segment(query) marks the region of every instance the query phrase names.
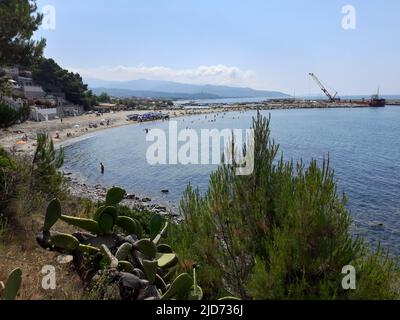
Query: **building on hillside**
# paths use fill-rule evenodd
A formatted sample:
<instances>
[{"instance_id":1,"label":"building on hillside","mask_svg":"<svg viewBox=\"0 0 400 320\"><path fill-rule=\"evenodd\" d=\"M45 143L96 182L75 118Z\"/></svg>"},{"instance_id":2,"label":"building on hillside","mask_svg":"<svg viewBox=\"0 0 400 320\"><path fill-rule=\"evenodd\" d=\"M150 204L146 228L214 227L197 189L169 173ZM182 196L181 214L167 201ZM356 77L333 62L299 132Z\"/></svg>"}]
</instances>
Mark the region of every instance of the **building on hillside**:
<instances>
[{"instance_id":1,"label":"building on hillside","mask_svg":"<svg viewBox=\"0 0 400 320\"><path fill-rule=\"evenodd\" d=\"M6 77L9 79L17 80L17 79L19 75L19 68L15 66L13 67L0 67L0 70L4 72Z\"/></svg>"},{"instance_id":2,"label":"building on hillside","mask_svg":"<svg viewBox=\"0 0 400 320\"><path fill-rule=\"evenodd\" d=\"M28 100L43 99L45 98L46 94L44 90L43 90L41 86L31 85L32 86L24 85L22 88L23 92L25 96Z\"/></svg>"},{"instance_id":3,"label":"building on hillside","mask_svg":"<svg viewBox=\"0 0 400 320\"><path fill-rule=\"evenodd\" d=\"M21 92L25 95L26 99L31 100L44 99L46 95L46 94L42 87L38 85L35 84L29 71L24 71L21 76L21 71L17 78L16 77L17 84L20 88Z\"/></svg>"},{"instance_id":4,"label":"building on hillside","mask_svg":"<svg viewBox=\"0 0 400 320\"><path fill-rule=\"evenodd\" d=\"M34 106L30 108L32 109L31 110L30 119L37 122L53 120L57 118L57 108L41 108Z\"/></svg>"},{"instance_id":5,"label":"building on hillside","mask_svg":"<svg viewBox=\"0 0 400 320\"><path fill-rule=\"evenodd\" d=\"M109 103L99 103L94 109L99 112L103 113L107 113L112 111L116 111L118 110L118 106L117 104Z\"/></svg>"},{"instance_id":6,"label":"building on hillside","mask_svg":"<svg viewBox=\"0 0 400 320\"><path fill-rule=\"evenodd\" d=\"M70 104L59 104L56 109L57 109L57 116L61 118L68 117L75 117L83 114L84 113L84 109L83 106L76 105Z\"/></svg>"},{"instance_id":7,"label":"building on hillside","mask_svg":"<svg viewBox=\"0 0 400 320\"><path fill-rule=\"evenodd\" d=\"M19 85L24 86L33 86L34 84L33 79L31 77L19 76L18 75L18 80L17 80Z\"/></svg>"}]
</instances>

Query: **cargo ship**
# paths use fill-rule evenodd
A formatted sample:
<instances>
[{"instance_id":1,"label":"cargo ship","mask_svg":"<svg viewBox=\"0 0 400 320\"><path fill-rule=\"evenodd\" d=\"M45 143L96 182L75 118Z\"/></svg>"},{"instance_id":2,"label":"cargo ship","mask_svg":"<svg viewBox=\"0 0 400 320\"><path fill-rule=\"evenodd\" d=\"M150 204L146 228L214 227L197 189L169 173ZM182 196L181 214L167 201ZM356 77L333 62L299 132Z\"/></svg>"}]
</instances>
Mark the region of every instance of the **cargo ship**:
<instances>
[{"instance_id":1,"label":"cargo ship","mask_svg":"<svg viewBox=\"0 0 400 320\"><path fill-rule=\"evenodd\" d=\"M386 99L380 97L379 92L379 88L377 94L372 96L370 101L368 102L370 107L385 107L386 105Z\"/></svg>"}]
</instances>

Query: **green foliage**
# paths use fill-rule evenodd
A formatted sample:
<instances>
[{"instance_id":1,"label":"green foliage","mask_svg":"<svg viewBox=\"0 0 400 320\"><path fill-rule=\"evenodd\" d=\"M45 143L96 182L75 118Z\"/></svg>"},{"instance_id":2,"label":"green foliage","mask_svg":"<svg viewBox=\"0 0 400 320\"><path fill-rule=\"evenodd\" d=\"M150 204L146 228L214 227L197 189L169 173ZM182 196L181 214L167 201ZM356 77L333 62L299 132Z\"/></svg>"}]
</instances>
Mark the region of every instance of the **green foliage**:
<instances>
[{"instance_id":1,"label":"green foliage","mask_svg":"<svg viewBox=\"0 0 400 320\"><path fill-rule=\"evenodd\" d=\"M98 222L91 219L87 219L62 215L61 215L60 219L65 222L71 225L79 228L86 231L90 232L94 234L102 234L102 231L100 230Z\"/></svg>"},{"instance_id":2,"label":"green foliage","mask_svg":"<svg viewBox=\"0 0 400 320\"><path fill-rule=\"evenodd\" d=\"M42 235L37 238L38 243L44 248L59 252L73 255L78 264L76 272L82 272L84 276L93 275L89 280L96 289L101 291L105 297L109 285L128 286L134 291L126 293L125 287L120 287L121 298L136 299L152 298L157 299L175 298L184 299L191 298L190 289L193 284L191 277L186 274L179 275L171 285L166 284L173 278L179 259L175 253L166 253L158 252L157 243L165 233L169 223L165 223L164 228L158 227L159 233L154 240L143 238L137 234L132 234L132 231L138 230L142 231L139 222L127 216L120 216L119 207L109 205L113 202L116 206L121 200L121 195L125 194L125 190L114 188L108 192L107 202L96 211L95 216L99 221L63 215L59 201L53 200L48 206ZM58 219L71 225L92 233L94 235L78 233L73 235L51 231ZM99 274L102 279L101 283L92 279L94 274ZM115 226L122 228L128 235L117 233ZM167 251L172 249L166 245L160 247ZM196 286L196 295L203 291Z\"/></svg>"},{"instance_id":3,"label":"green foliage","mask_svg":"<svg viewBox=\"0 0 400 320\"><path fill-rule=\"evenodd\" d=\"M147 260L143 260L143 266L146 277L150 284L153 284L155 280L157 272L157 261L150 260L152 261Z\"/></svg>"},{"instance_id":4,"label":"green foliage","mask_svg":"<svg viewBox=\"0 0 400 320\"><path fill-rule=\"evenodd\" d=\"M7 208L11 200L15 195L18 182L20 178L17 171L17 165L14 160L10 157L8 153L6 152L0 147L0 212L3 213Z\"/></svg>"},{"instance_id":5,"label":"green foliage","mask_svg":"<svg viewBox=\"0 0 400 320\"><path fill-rule=\"evenodd\" d=\"M88 109L96 104L96 98L88 88L87 84L84 84L81 76L77 73L70 72L67 70L63 69L52 59L42 58L35 66L33 70L33 78L36 83L42 86L45 91L49 93L60 92L64 93L66 100L74 104L81 105Z\"/></svg>"},{"instance_id":6,"label":"green foliage","mask_svg":"<svg viewBox=\"0 0 400 320\"><path fill-rule=\"evenodd\" d=\"M136 244L137 250L139 251L147 257L151 259L154 259L156 256L157 252L157 248L155 244L149 239L140 239Z\"/></svg>"},{"instance_id":7,"label":"green foliage","mask_svg":"<svg viewBox=\"0 0 400 320\"><path fill-rule=\"evenodd\" d=\"M4 104L3 105L0 101L0 126L1 128L5 128L9 127L18 122L24 122L29 119L30 113L30 107L26 105L17 110Z\"/></svg>"},{"instance_id":8,"label":"green foliage","mask_svg":"<svg viewBox=\"0 0 400 320\"><path fill-rule=\"evenodd\" d=\"M171 299L175 297L179 298L189 293L193 283L193 281L189 274L184 273L178 276L171 285L167 291L161 298L163 300L167 300Z\"/></svg>"},{"instance_id":9,"label":"green foliage","mask_svg":"<svg viewBox=\"0 0 400 320\"><path fill-rule=\"evenodd\" d=\"M31 66L42 54L45 44L45 40L34 41L31 38L42 22L42 15L37 13L37 8L36 1L28 0L6 0L0 2L0 65L16 65Z\"/></svg>"},{"instance_id":10,"label":"green foliage","mask_svg":"<svg viewBox=\"0 0 400 320\"><path fill-rule=\"evenodd\" d=\"M63 198L65 195L65 188L63 176L58 172L58 168L63 158L62 153L56 152L46 136L47 141L45 144L41 139L36 151L34 162L32 162L32 158L24 155L11 155L0 148L0 213L11 227L17 220L13 218L21 215L31 214L37 210L43 210L43 202L47 202L57 196ZM58 204L53 202L49 212L46 215L46 221L45 225L48 230L58 218L59 210L54 207Z\"/></svg>"},{"instance_id":11,"label":"green foliage","mask_svg":"<svg viewBox=\"0 0 400 320\"><path fill-rule=\"evenodd\" d=\"M149 211L143 210L138 210L132 209L126 206L120 205L118 206L119 216L120 218L124 217L128 217L131 218L137 222L138 222L138 225L144 234L150 235L149 221L153 215L153 213Z\"/></svg>"},{"instance_id":12,"label":"green foliage","mask_svg":"<svg viewBox=\"0 0 400 320\"><path fill-rule=\"evenodd\" d=\"M165 244L161 244L157 246L157 249L159 253L173 253L173 251L171 247L169 245Z\"/></svg>"},{"instance_id":13,"label":"green foliage","mask_svg":"<svg viewBox=\"0 0 400 320\"><path fill-rule=\"evenodd\" d=\"M109 95L105 92L101 93L98 97L97 95L97 102L102 103L110 103L111 101L111 99Z\"/></svg>"},{"instance_id":14,"label":"green foliage","mask_svg":"<svg viewBox=\"0 0 400 320\"><path fill-rule=\"evenodd\" d=\"M365 299L365 298L377 300L398 300L400 293L398 278L392 275L398 275L400 271L397 261L392 259L387 252L379 247L376 253L370 255L356 261L354 265L357 271L357 289L350 293L350 297L353 299Z\"/></svg>"},{"instance_id":15,"label":"green foliage","mask_svg":"<svg viewBox=\"0 0 400 320\"><path fill-rule=\"evenodd\" d=\"M187 264L201 263L197 279L207 298L216 298L227 293L246 299L335 299L393 297L398 296L399 273L395 264L379 255L371 255L361 239L353 239L350 232L351 222L350 215L345 206L346 200L338 197L333 171L329 168L329 160L324 160L320 168L315 160L307 167L302 163L284 162L283 157L277 159L279 147L270 139L269 120L259 114L253 123L254 135L254 172L248 176L237 176L235 166L222 165L211 177L208 193L203 197L189 186L181 203L181 212L185 219L184 223L172 227L168 236L179 256L188 263L180 268L187 271ZM360 276L357 280L360 289L353 292L342 289L341 282L344 276L340 273L345 265L355 265Z\"/></svg>"},{"instance_id":16,"label":"green foliage","mask_svg":"<svg viewBox=\"0 0 400 320\"><path fill-rule=\"evenodd\" d=\"M104 208L100 214L98 218L98 225L101 232L105 234L111 232L115 225L118 217L118 213L116 208L111 206Z\"/></svg>"},{"instance_id":17,"label":"green foliage","mask_svg":"<svg viewBox=\"0 0 400 320\"><path fill-rule=\"evenodd\" d=\"M203 298L203 292L201 287L197 285L196 268L194 268L193 271L193 284L190 290L189 295L189 299L192 300L202 300Z\"/></svg>"},{"instance_id":18,"label":"green foliage","mask_svg":"<svg viewBox=\"0 0 400 320\"><path fill-rule=\"evenodd\" d=\"M126 193L126 191L120 188L115 187L115 188L110 189L107 193L106 198L106 204L113 206L118 204L123 200Z\"/></svg>"},{"instance_id":19,"label":"green foliage","mask_svg":"<svg viewBox=\"0 0 400 320\"><path fill-rule=\"evenodd\" d=\"M54 198L59 196L63 192L65 191L65 186L63 176L58 170L62 167L64 160L64 153L62 149L58 151L55 150L52 139L46 134L39 133L37 136L37 147L32 162L32 167L31 171L32 177L31 185L33 190L39 191L48 197Z\"/></svg>"},{"instance_id":20,"label":"green foliage","mask_svg":"<svg viewBox=\"0 0 400 320\"><path fill-rule=\"evenodd\" d=\"M126 259L133 248L132 244L131 244L127 242L125 243L119 247L117 251L115 256L119 261L123 261Z\"/></svg>"},{"instance_id":21,"label":"green foliage","mask_svg":"<svg viewBox=\"0 0 400 320\"><path fill-rule=\"evenodd\" d=\"M123 229L130 234L134 234L141 238L143 234L143 231L139 222L138 221L131 218L129 217L122 216L118 217L116 221L116 225Z\"/></svg>"},{"instance_id":22,"label":"green foliage","mask_svg":"<svg viewBox=\"0 0 400 320\"><path fill-rule=\"evenodd\" d=\"M6 282L4 287L4 291L1 297L5 300L15 300L18 294L21 285L22 277L22 273L21 269L17 268L12 271L9 276Z\"/></svg>"},{"instance_id":23,"label":"green foliage","mask_svg":"<svg viewBox=\"0 0 400 320\"><path fill-rule=\"evenodd\" d=\"M160 232L162 228L164 221L160 214L154 214L151 219L150 222L150 235L153 240Z\"/></svg>"},{"instance_id":24,"label":"green foliage","mask_svg":"<svg viewBox=\"0 0 400 320\"><path fill-rule=\"evenodd\" d=\"M78 238L77 240L74 236L67 234L57 234L53 236L52 236L49 241L51 245L60 249L68 251L72 251L78 249L80 244Z\"/></svg>"},{"instance_id":25,"label":"green foliage","mask_svg":"<svg viewBox=\"0 0 400 320\"><path fill-rule=\"evenodd\" d=\"M49 231L52 227L58 220L61 216L62 213L61 208L61 204L59 200L57 199L53 199L55 200L51 201L47 208L46 213L44 224L44 231Z\"/></svg>"},{"instance_id":26,"label":"green foliage","mask_svg":"<svg viewBox=\"0 0 400 320\"><path fill-rule=\"evenodd\" d=\"M161 254L157 261L159 267L163 269L167 269L172 267L177 264L178 260L178 258L176 254L172 253L165 253Z\"/></svg>"}]
</instances>

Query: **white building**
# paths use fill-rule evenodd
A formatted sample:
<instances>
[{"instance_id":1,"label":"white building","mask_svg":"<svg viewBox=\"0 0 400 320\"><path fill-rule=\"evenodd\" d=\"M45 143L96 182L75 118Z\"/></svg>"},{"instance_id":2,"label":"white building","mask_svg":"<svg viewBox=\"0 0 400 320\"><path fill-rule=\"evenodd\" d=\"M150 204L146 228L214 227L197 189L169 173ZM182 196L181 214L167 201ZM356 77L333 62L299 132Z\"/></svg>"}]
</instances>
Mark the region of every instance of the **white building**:
<instances>
[{"instance_id":1,"label":"white building","mask_svg":"<svg viewBox=\"0 0 400 320\"><path fill-rule=\"evenodd\" d=\"M55 119L57 116L57 108L52 108L44 109L36 107L31 107L31 114L30 116L31 120L40 122L41 121L47 121Z\"/></svg>"},{"instance_id":2,"label":"white building","mask_svg":"<svg viewBox=\"0 0 400 320\"><path fill-rule=\"evenodd\" d=\"M29 85L31 86L25 85L24 85L22 89L25 96L28 100L41 99L45 98L46 94L44 90L43 90L41 86Z\"/></svg>"},{"instance_id":3,"label":"white building","mask_svg":"<svg viewBox=\"0 0 400 320\"><path fill-rule=\"evenodd\" d=\"M84 113L84 109L83 106L76 105L70 104L64 103L66 104L61 104L57 106L57 113L58 117L62 118L65 117L71 117L69 116L75 117L83 114Z\"/></svg>"}]
</instances>

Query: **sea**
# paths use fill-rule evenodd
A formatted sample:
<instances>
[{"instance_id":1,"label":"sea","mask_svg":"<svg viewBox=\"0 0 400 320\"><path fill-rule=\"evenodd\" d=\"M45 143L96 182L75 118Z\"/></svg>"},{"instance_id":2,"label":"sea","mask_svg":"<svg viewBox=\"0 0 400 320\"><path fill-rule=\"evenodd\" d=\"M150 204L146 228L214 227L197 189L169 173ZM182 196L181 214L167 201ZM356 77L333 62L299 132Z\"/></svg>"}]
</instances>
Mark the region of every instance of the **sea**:
<instances>
[{"instance_id":1,"label":"sea","mask_svg":"<svg viewBox=\"0 0 400 320\"><path fill-rule=\"evenodd\" d=\"M271 116L271 136L279 146L284 159L297 161L301 159L306 163L315 158L321 163L322 159L329 157L337 181L339 194L345 193L348 198L348 207L354 222L353 231L354 235L362 235L374 248L380 244L393 255L400 256L400 106L388 106L385 108L311 109L262 111L263 116ZM194 165L172 164L150 164L146 155L156 141L147 141L150 134L164 132L168 142L173 133L170 129L171 123L167 121L159 121L115 128L103 131L87 137L65 147L65 161L64 170L75 173L87 184L124 187L129 193L151 198L153 202L165 205L177 212L182 194L189 184L198 188L204 194L208 188L210 173L217 169L217 164L198 164ZM200 135L201 130L210 129L239 129L246 130L251 126L255 111L188 116L174 119L178 132L185 129L192 129ZM105 174L100 173L100 162L104 162ZM170 193L161 193L167 189ZM179 142L178 147L185 143Z\"/></svg>"}]
</instances>

